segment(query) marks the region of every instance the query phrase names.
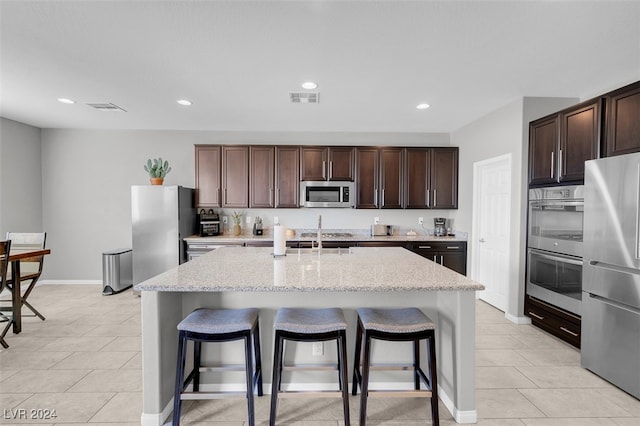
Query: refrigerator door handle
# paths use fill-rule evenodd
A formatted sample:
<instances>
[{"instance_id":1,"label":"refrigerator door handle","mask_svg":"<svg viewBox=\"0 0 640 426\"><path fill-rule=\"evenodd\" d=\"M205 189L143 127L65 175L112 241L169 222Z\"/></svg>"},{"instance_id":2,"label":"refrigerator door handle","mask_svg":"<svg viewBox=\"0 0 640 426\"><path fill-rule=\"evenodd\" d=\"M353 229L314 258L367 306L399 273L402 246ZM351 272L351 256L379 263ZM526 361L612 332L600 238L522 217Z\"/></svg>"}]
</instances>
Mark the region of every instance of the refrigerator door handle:
<instances>
[{"instance_id":1,"label":"refrigerator door handle","mask_svg":"<svg viewBox=\"0 0 640 426\"><path fill-rule=\"evenodd\" d=\"M587 263L591 266L597 267L627 274L640 275L640 270L608 263L594 260L591 260Z\"/></svg>"},{"instance_id":2,"label":"refrigerator door handle","mask_svg":"<svg viewBox=\"0 0 640 426\"><path fill-rule=\"evenodd\" d=\"M604 304L620 309L624 310L633 314L640 315L640 309L611 300L594 294L589 293L589 297L598 301Z\"/></svg>"}]
</instances>

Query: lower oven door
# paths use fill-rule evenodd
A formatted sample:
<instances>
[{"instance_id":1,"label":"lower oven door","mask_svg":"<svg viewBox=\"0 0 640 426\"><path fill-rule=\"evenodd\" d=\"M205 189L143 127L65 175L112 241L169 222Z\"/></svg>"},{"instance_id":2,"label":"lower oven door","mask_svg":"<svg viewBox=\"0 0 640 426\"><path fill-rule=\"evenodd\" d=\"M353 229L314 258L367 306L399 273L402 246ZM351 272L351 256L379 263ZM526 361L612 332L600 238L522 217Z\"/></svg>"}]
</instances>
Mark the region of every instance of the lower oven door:
<instances>
[{"instance_id":1,"label":"lower oven door","mask_svg":"<svg viewBox=\"0 0 640 426\"><path fill-rule=\"evenodd\" d=\"M577 315L581 315L582 283L582 259L575 257L534 249L528 249L528 269L527 294Z\"/></svg>"}]
</instances>

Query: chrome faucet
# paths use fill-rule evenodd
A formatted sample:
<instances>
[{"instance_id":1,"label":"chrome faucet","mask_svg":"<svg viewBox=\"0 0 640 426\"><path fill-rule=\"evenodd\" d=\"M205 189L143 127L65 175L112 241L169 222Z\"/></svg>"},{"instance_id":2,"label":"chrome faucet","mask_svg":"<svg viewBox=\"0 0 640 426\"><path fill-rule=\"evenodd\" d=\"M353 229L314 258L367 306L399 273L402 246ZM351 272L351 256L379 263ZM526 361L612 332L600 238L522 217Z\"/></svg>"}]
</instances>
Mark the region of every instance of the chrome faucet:
<instances>
[{"instance_id":1,"label":"chrome faucet","mask_svg":"<svg viewBox=\"0 0 640 426\"><path fill-rule=\"evenodd\" d=\"M321 215L318 215L318 219L317 238L317 246L318 250L321 250L322 248L322 220Z\"/></svg>"}]
</instances>

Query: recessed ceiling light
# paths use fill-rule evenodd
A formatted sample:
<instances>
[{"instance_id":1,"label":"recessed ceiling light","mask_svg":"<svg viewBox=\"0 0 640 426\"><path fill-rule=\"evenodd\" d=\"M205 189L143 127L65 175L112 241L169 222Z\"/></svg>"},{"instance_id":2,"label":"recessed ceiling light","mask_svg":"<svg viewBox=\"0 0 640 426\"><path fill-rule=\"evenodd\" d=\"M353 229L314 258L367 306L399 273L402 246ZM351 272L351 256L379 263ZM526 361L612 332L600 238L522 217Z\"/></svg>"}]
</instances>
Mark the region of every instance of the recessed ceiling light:
<instances>
[{"instance_id":1,"label":"recessed ceiling light","mask_svg":"<svg viewBox=\"0 0 640 426\"><path fill-rule=\"evenodd\" d=\"M179 99L181 100L177 100L177 103L184 106L191 106L192 104L192 102L188 100L184 99Z\"/></svg>"},{"instance_id":2,"label":"recessed ceiling light","mask_svg":"<svg viewBox=\"0 0 640 426\"><path fill-rule=\"evenodd\" d=\"M317 83L308 81L310 82L304 82L302 85L303 88L306 89L310 90L315 89L318 87Z\"/></svg>"},{"instance_id":3,"label":"recessed ceiling light","mask_svg":"<svg viewBox=\"0 0 640 426\"><path fill-rule=\"evenodd\" d=\"M417 109L422 110L428 109L430 106L429 104L425 103L421 103L416 106Z\"/></svg>"},{"instance_id":4,"label":"recessed ceiling light","mask_svg":"<svg viewBox=\"0 0 640 426\"><path fill-rule=\"evenodd\" d=\"M58 98L57 100L62 103L67 104L75 104L75 101L67 98Z\"/></svg>"}]
</instances>

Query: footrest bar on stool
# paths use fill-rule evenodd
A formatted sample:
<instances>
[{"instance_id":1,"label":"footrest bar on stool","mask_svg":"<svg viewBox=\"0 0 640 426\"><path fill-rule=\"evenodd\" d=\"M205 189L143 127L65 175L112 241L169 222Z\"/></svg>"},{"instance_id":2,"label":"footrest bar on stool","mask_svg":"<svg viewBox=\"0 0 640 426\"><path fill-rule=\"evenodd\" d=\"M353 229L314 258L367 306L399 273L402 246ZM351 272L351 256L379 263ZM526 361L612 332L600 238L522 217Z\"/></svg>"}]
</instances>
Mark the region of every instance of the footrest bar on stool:
<instances>
[{"instance_id":1,"label":"footrest bar on stool","mask_svg":"<svg viewBox=\"0 0 640 426\"><path fill-rule=\"evenodd\" d=\"M279 391L278 398L342 398L342 391Z\"/></svg>"},{"instance_id":2,"label":"footrest bar on stool","mask_svg":"<svg viewBox=\"0 0 640 426\"><path fill-rule=\"evenodd\" d=\"M419 391L413 390L400 390L396 391L390 390L368 390L369 397L428 397L428 398L432 397L432 391L428 390L423 390Z\"/></svg>"},{"instance_id":3,"label":"footrest bar on stool","mask_svg":"<svg viewBox=\"0 0 640 426\"><path fill-rule=\"evenodd\" d=\"M181 400L218 399L245 399L247 395L246 391L236 392L192 392L186 392L181 394L180 397Z\"/></svg>"}]
</instances>

